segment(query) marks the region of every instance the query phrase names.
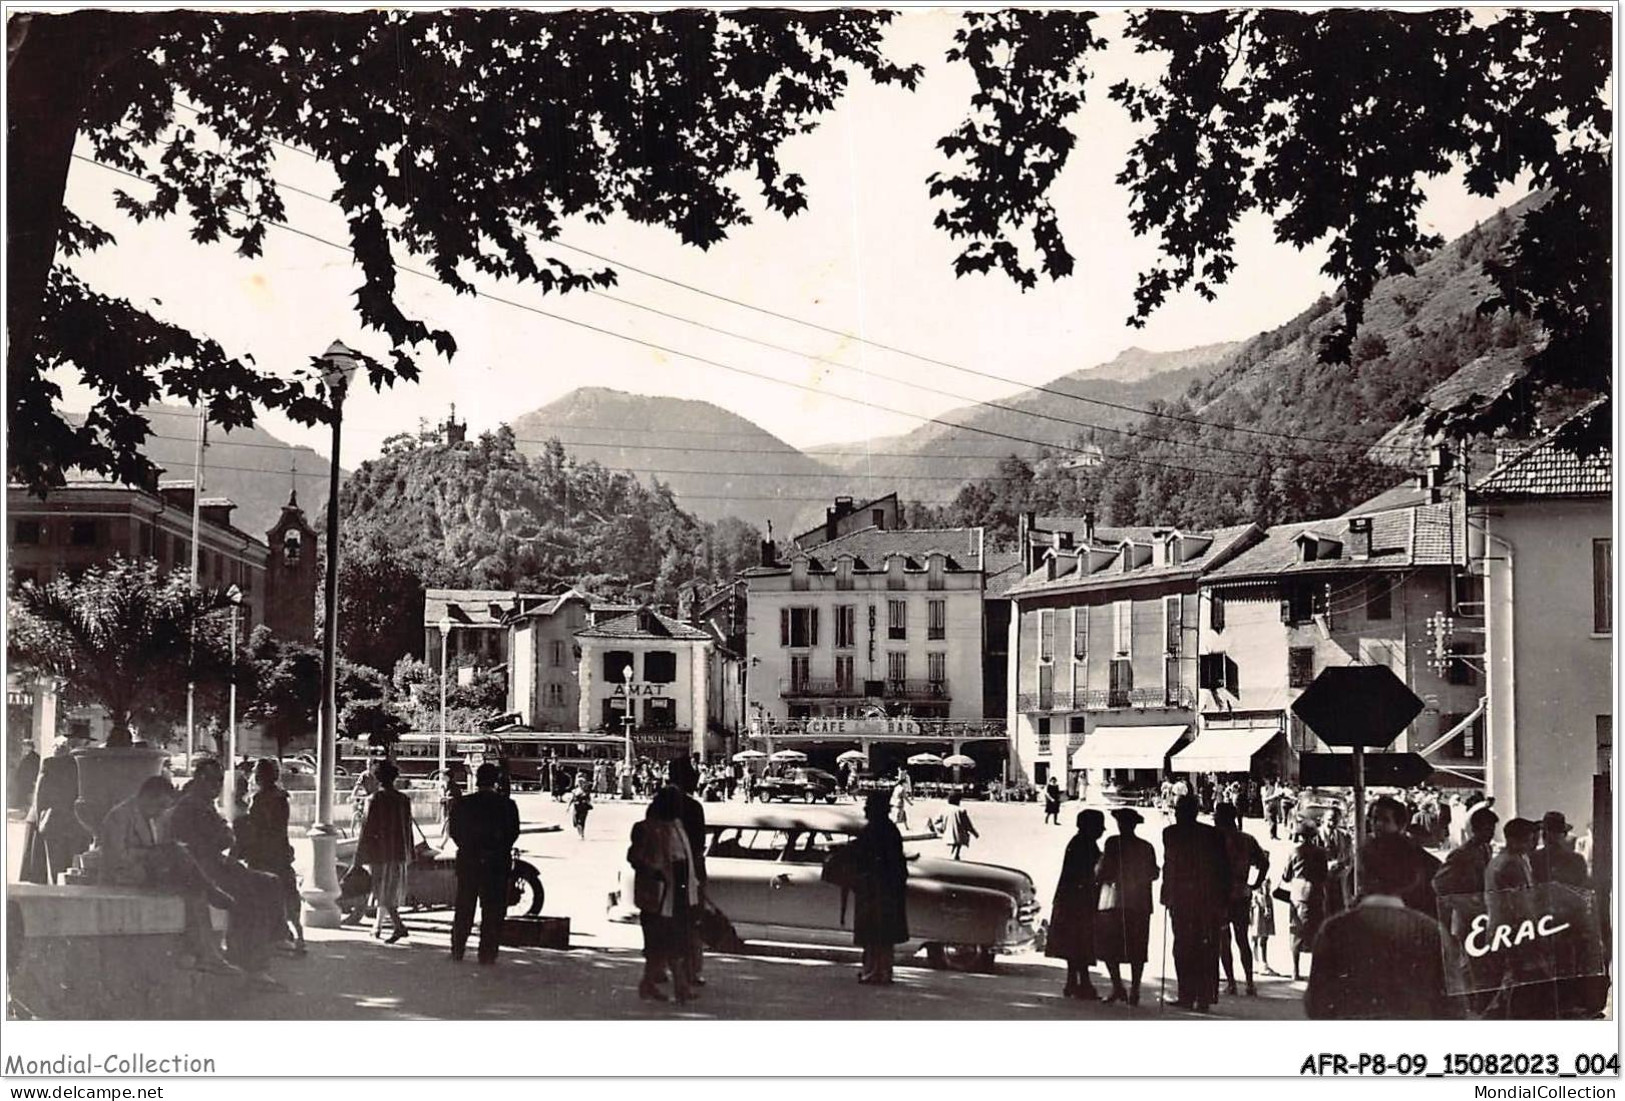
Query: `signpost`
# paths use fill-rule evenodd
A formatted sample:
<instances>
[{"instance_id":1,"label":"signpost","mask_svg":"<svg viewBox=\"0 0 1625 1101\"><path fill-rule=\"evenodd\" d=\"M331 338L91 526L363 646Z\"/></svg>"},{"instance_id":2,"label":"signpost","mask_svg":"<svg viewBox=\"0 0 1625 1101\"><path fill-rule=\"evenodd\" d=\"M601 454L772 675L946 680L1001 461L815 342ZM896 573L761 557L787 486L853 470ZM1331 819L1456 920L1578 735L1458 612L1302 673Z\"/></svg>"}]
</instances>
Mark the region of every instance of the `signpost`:
<instances>
[{"instance_id":1,"label":"signpost","mask_svg":"<svg viewBox=\"0 0 1625 1101\"><path fill-rule=\"evenodd\" d=\"M1376 753L1363 755L1362 784L1398 787L1410 787L1422 783L1432 774L1433 768L1425 758L1416 753ZM1304 753L1299 758L1300 780L1305 787L1354 787L1356 783L1353 754Z\"/></svg>"},{"instance_id":2,"label":"signpost","mask_svg":"<svg viewBox=\"0 0 1625 1101\"><path fill-rule=\"evenodd\" d=\"M1323 670L1290 707L1327 745L1352 747L1353 753L1349 758L1354 792L1355 840L1354 895L1359 896L1358 850L1365 833L1365 749L1387 747L1422 711L1425 703L1386 665L1332 666ZM1313 755L1306 755L1300 761L1300 779L1303 779L1302 765Z\"/></svg>"}]
</instances>

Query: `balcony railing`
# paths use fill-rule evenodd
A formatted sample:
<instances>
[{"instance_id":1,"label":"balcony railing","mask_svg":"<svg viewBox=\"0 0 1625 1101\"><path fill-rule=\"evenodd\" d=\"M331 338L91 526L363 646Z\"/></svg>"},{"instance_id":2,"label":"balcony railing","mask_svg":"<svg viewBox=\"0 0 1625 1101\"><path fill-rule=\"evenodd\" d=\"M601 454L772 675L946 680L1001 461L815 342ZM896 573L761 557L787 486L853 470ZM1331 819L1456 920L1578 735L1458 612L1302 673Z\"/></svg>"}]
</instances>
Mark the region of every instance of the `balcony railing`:
<instances>
[{"instance_id":1,"label":"balcony railing","mask_svg":"<svg viewBox=\"0 0 1625 1101\"><path fill-rule=\"evenodd\" d=\"M951 699L948 682L923 679L911 679L876 682L880 690L878 694L869 693L870 683L826 678L791 679L779 680L780 697L790 699L866 699L912 701L941 701Z\"/></svg>"},{"instance_id":2,"label":"balcony railing","mask_svg":"<svg viewBox=\"0 0 1625 1101\"><path fill-rule=\"evenodd\" d=\"M1018 693L1017 709L1024 713L1057 711L1100 711L1126 709L1191 708L1195 706L1195 693L1185 685L1167 687L1122 690L1102 689L1078 689L1068 694L1065 690Z\"/></svg>"},{"instance_id":3,"label":"balcony railing","mask_svg":"<svg viewBox=\"0 0 1625 1101\"><path fill-rule=\"evenodd\" d=\"M754 720L751 725L752 736L759 738L810 737L853 741L868 737L872 738L903 737L936 740L973 739L1001 739L1007 736L1005 721L997 719L967 720L939 720L900 715L892 721L908 724L908 733L866 733L860 730L849 734L837 736L816 732L808 736L805 720ZM853 720L858 724L864 720Z\"/></svg>"}]
</instances>

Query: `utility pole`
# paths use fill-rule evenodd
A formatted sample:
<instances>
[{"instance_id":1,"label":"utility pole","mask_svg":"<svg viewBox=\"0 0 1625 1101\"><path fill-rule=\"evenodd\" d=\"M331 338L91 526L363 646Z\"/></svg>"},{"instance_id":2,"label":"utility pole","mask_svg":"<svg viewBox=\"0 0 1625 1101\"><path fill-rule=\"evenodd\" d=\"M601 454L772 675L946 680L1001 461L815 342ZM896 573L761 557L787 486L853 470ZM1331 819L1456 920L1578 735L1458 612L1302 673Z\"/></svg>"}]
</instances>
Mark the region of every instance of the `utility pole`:
<instances>
[{"instance_id":1,"label":"utility pole","mask_svg":"<svg viewBox=\"0 0 1625 1101\"><path fill-rule=\"evenodd\" d=\"M194 596L199 590L200 534L201 501L204 485L204 457L207 444L207 407L199 405L194 468L190 557L190 587ZM186 746L185 761L186 770L190 775L195 748L195 683L189 671L187 690ZM195 624L189 628L189 659L195 655Z\"/></svg>"}]
</instances>

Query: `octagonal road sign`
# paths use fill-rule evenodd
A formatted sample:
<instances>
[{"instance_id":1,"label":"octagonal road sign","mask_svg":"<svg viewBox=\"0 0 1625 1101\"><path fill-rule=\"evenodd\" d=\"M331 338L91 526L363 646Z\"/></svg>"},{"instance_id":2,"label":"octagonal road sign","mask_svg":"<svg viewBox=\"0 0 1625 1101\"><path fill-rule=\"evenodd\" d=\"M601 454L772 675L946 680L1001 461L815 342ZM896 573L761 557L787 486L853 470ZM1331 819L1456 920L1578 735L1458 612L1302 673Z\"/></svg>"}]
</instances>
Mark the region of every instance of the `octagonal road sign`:
<instances>
[{"instance_id":1,"label":"octagonal road sign","mask_svg":"<svg viewBox=\"0 0 1625 1101\"><path fill-rule=\"evenodd\" d=\"M1291 706L1292 711L1307 724L1322 741L1333 746L1380 748L1389 745L1424 708L1424 702L1385 665L1330 666L1323 670Z\"/></svg>"}]
</instances>

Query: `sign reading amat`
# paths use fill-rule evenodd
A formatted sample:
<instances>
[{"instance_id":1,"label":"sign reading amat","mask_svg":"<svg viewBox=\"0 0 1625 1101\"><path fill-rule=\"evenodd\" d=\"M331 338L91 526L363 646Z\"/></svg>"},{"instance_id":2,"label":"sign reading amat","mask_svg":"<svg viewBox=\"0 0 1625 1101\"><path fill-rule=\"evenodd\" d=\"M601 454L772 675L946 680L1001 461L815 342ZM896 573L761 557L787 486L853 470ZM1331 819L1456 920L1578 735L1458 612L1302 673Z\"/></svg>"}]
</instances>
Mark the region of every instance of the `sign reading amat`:
<instances>
[{"instance_id":1,"label":"sign reading amat","mask_svg":"<svg viewBox=\"0 0 1625 1101\"><path fill-rule=\"evenodd\" d=\"M637 682L616 682L611 697L654 698L664 698L667 694L668 685L659 683Z\"/></svg>"},{"instance_id":2,"label":"sign reading amat","mask_svg":"<svg viewBox=\"0 0 1625 1101\"><path fill-rule=\"evenodd\" d=\"M810 718L805 721L805 733L810 736L852 737L897 735L902 736L918 736L921 730L917 721L905 718Z\"/></svg>"}]
</instances>

